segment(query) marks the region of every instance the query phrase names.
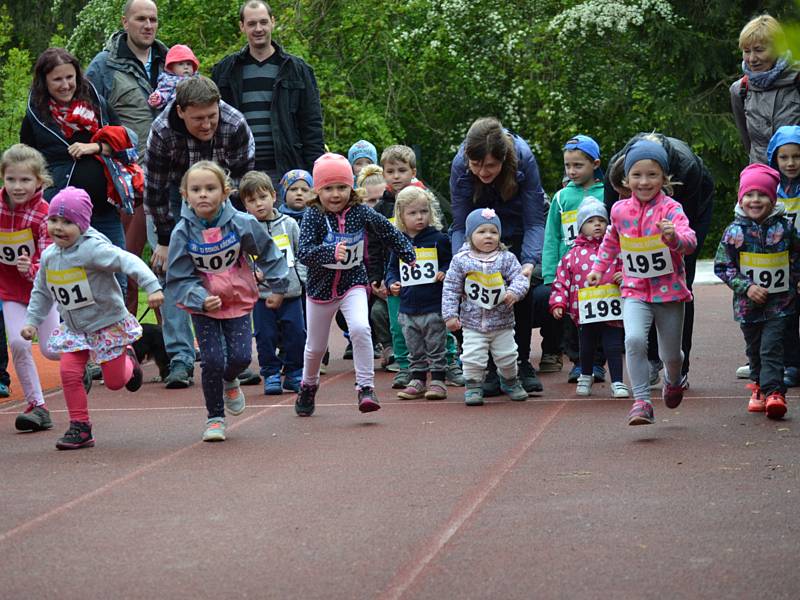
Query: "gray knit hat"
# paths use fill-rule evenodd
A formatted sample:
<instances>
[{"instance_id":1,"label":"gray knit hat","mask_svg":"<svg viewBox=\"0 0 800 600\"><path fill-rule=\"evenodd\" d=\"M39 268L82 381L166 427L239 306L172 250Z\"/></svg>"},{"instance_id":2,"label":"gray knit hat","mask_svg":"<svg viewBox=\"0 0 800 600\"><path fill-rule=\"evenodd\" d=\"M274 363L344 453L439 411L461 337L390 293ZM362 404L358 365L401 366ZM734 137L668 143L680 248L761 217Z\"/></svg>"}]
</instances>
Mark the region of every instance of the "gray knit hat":
<instances>
[{"instance_id":1,"label":"gray knit hat","mask_svg":"<svg viewBox=\"0 0 800 600\"><path fill-rule=\"evenodd\" d=\"M502 237L502 230L501 221L492 208L480 208L472 211L467 217L465 225L466 233L466 240L471 240L472 233L480 226L484 224L494 224L498 230L498 232Z\"/></svg>"},{"instance_id":2,"label":"gray knit hat","mask_svg":"<svg viewBox=\"0 0 800 600\"><path fill-rule=\"evenodd\" d=\"M578 210L576 222L578 232L580 232L583 224L589 219L593 217L601 217L608 223L608 214L604 204L594 196L587 196L582 202Z\"/></svg>"}]
</instances>

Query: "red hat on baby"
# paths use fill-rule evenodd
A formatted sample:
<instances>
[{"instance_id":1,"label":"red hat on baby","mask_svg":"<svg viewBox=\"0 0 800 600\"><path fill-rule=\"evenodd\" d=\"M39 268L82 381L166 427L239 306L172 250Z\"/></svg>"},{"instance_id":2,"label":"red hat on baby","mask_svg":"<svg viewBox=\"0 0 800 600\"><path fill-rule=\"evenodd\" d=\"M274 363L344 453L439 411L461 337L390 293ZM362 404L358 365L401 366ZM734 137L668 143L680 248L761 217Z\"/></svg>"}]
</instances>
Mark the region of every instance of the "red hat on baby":
<instances>
[{"instance_id":1,"label":"red hat on baby","mask_svg":"<svg viewBox=\"0 0 800 600\"><path fill-rule=\"evenodd\" d=\"M316 160L314 164L312 177L314 184L314 189L318 191L327 186L335 184L343 184L352 188L354 178L352 168L348 160L344 156L333 153L325 153Z\"/></svg>"},{"instance_id":2,"label":"red hat on baby","mask_svg":"<svg viewBox=\"0 0 800 600\"><path fill-rule=\"evenodd\" d=\"M50 201L49 205L48 216L52 217L55 216L62 217L74 223L80 230L82 234L89 228L93 209L92 202L88 194L85 190L79 188L68 186L59 191Z\"/></svg>"},{"instance_id":3,"label":"red hat on baby","mask_svg":"<svg viewBox=\"0 0 800 600\"><path fill-rule=\"evenodd\" d=\"M194 69L196 73L199 67L199 62L193 52L187 45L177 44L170 48L166 56L165 65L168 68L170 64L184 61L188 61L192 62Z\"/></svg>"},{"instance_id":4,"label":"red hat on baby","mask_svg":"<svg viewBox=\"0 0 800 600\"><path fill-rule=\"evenodd\" d=\"M780 174L774 169L764 164L756 163L749 165L742 170L740 177L738 200L740 205L744 195L751 191L759 191L770 197L771 201L774 203L777 197L777 190L780 180Z\"/></svg>"}]
</instances>

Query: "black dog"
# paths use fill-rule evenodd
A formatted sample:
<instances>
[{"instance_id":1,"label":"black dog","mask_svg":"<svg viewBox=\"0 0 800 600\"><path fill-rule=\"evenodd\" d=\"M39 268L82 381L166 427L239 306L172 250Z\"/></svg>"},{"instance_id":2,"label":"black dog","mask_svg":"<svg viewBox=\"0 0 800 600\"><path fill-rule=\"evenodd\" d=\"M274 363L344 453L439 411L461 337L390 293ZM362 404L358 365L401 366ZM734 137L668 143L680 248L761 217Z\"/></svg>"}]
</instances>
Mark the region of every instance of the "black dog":
<instances>
[{"instance_id":1,"label":"black dog","mask_svg":"<svg viewBox=\"0 0 800 600\"><path fill-rule=\"evenodd\" d=\"M148 358L153 360L159 368L159 375L162 381L166 378L169 373L170 361L165 348L161 326L153 324L142 324L143 334L141 338L132 344L132 346L140 363Z\"/></svg>"}]
</instances>

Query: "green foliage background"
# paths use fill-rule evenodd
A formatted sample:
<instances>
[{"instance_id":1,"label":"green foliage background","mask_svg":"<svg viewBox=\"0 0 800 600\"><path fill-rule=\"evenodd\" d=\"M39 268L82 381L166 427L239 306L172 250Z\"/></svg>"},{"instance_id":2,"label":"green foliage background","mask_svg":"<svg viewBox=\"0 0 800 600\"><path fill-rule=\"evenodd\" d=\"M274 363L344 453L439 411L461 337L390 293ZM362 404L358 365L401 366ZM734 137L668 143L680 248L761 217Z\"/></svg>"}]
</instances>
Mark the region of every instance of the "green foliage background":
<instances>
[{"instance_id":1,"label":"green foliage background","mask_svg":"<svg viewBox=\"0 0 800 600\"><path fill-rule=\"evenodd\" d=\"M709 0L507 0L408 0L403 2L323 0L277 0L271 4L278 21L273 39L314 66L321 92L327 143L332 151L345 152L353 141L366 137L380 149L394 142L414 145L420 152L419 175L446 194L450 160L469 125L478 116L495 115L530 142L537 156L545 189L551 194L559 187L562 173L560 146L578 131L595 137L607 159L636 132L656 130L688 141L709 167L717 182L715 220L705 251L711 256L723 226L730 220L738 172L748 161L732 121L728 87L740 74L737 32L750 17L766 10L787 24L800 20L797 5L783 0L760 2ZM48 9L32 15L29 1L5 0L0 6L0 148L16 142L29 86L32 61L47 45L66 45L86 65L120 23L122 0L53 0ZM193 48L205 73L223 56L245 43L238 29L239 0L161 0L159 37L165 44L186 43Z\"/></svg>"}]
</instances>

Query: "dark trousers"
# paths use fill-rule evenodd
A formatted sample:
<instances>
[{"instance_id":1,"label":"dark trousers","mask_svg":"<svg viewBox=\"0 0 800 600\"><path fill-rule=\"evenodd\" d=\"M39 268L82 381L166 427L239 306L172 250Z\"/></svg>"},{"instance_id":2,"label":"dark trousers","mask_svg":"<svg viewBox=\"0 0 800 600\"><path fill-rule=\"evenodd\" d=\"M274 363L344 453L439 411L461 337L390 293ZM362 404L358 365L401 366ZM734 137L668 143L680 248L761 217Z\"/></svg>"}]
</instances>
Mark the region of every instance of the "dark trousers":
<instances>
[{"instance_id":1,"label":"dark trousers","mask_svg":"<svg viewBox=\"0 0 800 600\"><path fill-rule=\"evenodd\" d=\"M215 319L205 315L193 314L192 319L201 353L202 387L209 418L224 417L223 380L232 383L251 362L251 354L252 340L250 315L227 319Z\"/></svg>"},{"instance_id":2,"label":"dark trousers","mask_svg":"<svg viewBox=\"0 0 800 600\"><path fill-rule=\"evenodd\" d=\"M257 302L252 313L260 373L264 378L280 373L282 367L285 375L302 375L303 359L306 335L302 302L300 297L285 299L278 309L268 309L262 299ZM276 356L276 350L280 346L281 350L280 357Z\"/></svg>"},{"instance_id":3,"label":"dark trousers","mask_svg":"<svg viewBox=\"0 0 800 600\"><path fill-rule=\"evenodd\" d=\"M789 324L789 317L781 317L755 323L741 323L740 326L746 342L746 351L750 367L750 379L760 385L762 392L766 395L777 391L785 394L786 389L783 382L784 368L783 360L784 354L783 342L784 330Z\"/></svg>"},{"instance_id":4,"label":"dark trousers","mask_svg":"<svg viewBox=\"0 0 800 600\"><path fill-rule=\"evenodd\" d=\"M551 285L539 284L534 287L530 293L532 297L531 327L540 327L540 333L542 337L541 349L543 354L553 354L558 355L562 353L563 324L563 320L556 320L549 311L549 300L551 292ZM530 331L527 345L530 347ZM578 360L576 355L574 360Z\"/></svg>"},{"instance_id":5,"label":"dark trousers","mask_svg":"<svg viewBox=\"0 0 800 600\"><path fill-rule=\"evenodd\" d=\"M10 386L10 376L7 370L9 359L5 328L4 320L2 314L2 310L0 310L0 383L7 385L5 386Z\"/></svg>"},{"instance_id":6,"label":"dark trousers","mask_svg":"<svg viewBox=\"0 0 800 600\"><path fill-rule=\"evenodd\" d=\"M602 323L594 323L579 326L580 365L582 375L591 375L598 359L597 346L602 346L612 382L623 382L623 371L622 362L624 343L624 328L611 326Z\"/></svg>"},{"instance_id":7,"label":"dark trousers","mask_svg":"<svg viewBox=\"0 0 800 600\"><path fill-rule=\"evenodd\" d=\"M795 314L787 317L787 324L784 333L784 367L789 367L800 368L800 297L795 297Z\"/></svg>"}]
</instances>

